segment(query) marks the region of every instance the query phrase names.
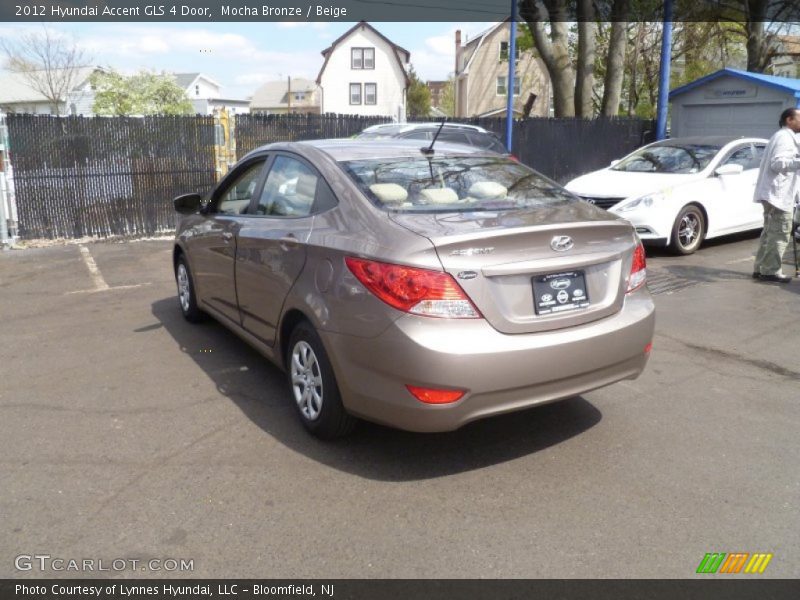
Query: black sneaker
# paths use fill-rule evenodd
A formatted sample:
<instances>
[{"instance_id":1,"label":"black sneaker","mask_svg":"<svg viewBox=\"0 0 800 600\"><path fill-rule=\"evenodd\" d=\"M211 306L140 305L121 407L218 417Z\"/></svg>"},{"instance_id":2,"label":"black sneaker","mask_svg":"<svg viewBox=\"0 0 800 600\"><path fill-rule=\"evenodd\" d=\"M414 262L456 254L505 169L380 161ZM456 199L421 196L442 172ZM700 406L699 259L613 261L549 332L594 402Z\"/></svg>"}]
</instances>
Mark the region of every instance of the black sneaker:
<instances>
[{"instance_id":1,"label":"black sneaker","mask_svg":"<svg viewBox=\"0 0 800 600\"><path fill-rule=\"evenodd\" d=\"M759 281L778 283L788 283L791 281L791 277L788 277L781 274L775 274L773 275L760 275Z\"/></svg>"}]
</instances>

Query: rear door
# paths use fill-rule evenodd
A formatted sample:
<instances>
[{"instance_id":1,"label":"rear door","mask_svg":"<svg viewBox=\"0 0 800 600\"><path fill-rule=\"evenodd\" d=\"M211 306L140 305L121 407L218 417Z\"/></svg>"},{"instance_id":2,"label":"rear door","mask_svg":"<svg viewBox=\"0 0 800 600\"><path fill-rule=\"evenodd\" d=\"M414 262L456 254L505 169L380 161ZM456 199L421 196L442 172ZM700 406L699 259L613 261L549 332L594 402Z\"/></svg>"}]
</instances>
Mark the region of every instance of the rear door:
<instances>
[{"instance_id":1,"label":"rear door","mask_svg":"<svg viewBox=\"0 0 800 600\"><path fill-rule=\"evenodd\" d=\"M308 162L296 155L278 152L270 163L262 192L249 209L250 216L239 232L236 273L236 286L243 327L268 345L274 344L278 323L285 299L305 264L308 239L313 227L313 215L334 205L335 198L323 178Z\"/></svg>"},{"instance_id":2,"label":"rear door","mask_svg":"<svg viewBox=\"0 0 800 600\"><path fill-rule=\"evenodd\" d=\"M193 230L193 236L187 241L198 296L202 302L236 323L241 323L237 301L234 270L238 235L247 220L246 213L253 197L260 189L263 181L265 157L258 157L239 166L225 177L212 194L204 223Z\"/></svg>"}]
</instances>

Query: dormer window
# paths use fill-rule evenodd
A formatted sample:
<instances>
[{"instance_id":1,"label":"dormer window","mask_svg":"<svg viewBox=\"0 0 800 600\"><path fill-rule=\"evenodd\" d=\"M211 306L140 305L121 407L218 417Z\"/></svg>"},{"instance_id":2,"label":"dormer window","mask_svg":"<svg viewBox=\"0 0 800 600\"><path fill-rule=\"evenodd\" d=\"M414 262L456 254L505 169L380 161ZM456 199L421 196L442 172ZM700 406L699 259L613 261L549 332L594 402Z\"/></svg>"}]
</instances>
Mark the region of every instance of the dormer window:
<instances>
[{"instance_id":1,"label":"dormer window","mask_svg":"<svg viewBox=\"0 0 800 600\"><path fill-rule=\"evenodd\" d=\"M351 48L351 69L375 69L375 52L374 48Z\"/></svg>"},{"instance_id":2,"label":"dormer window","mask_svg":"<svg viewBox=\"0 0 800 600\"><path fill-rule=\"evenodd\" d=\"M509 41L500 41L499 60L503 61L508 59L509 51ZM520 47L518 43L515 47L515 60L519 60L520 54Z\"/></svg>"}]
</instances>

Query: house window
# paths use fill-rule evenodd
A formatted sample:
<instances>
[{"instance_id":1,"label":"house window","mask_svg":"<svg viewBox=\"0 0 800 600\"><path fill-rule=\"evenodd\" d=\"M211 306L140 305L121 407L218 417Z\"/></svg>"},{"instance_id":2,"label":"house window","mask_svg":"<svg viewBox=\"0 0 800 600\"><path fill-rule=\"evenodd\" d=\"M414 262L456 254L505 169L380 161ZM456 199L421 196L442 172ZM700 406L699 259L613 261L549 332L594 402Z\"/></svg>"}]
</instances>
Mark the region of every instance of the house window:
<instances>
[{"instance_id":1,"label":"house window","mask_svg":"<svg viewBox=\"0 0 800 600\"><path fill-rule=\"evenodd\" d=\"M364 60L364 69L374 69L375 65L374 48L364 48L363 52Z\"/></svg>"},{"instance_id":2,"label":"house window","mask_svg":"<svg viewBox=\"0 0 800 600\"><path fill-rule=\"evenodd\" d=\"M195 95L198 96L199 96L199 85L195 85Z\"/></svg>"},{"instance_id":3,"label":"house window","mask_svg":"<svg viewBox=\"0 0 800 600\"><path fill-rule=\"evenodd\" d=\"M350 83L350 105L358 105L362 104L361 85L360 83Z\"/></svg>"},{"instance_id":4,"label":"house window","mask_svg":"<svg viewBox=\"0 0 800 600\"><path fill-rule=\"evenodd\" d=\"M363 48L351 48L351 69L363 69Z\"/></svg>"},{"instance_id":5,"label":"house window","mask_svg":"<svg viewBox=\"0 0 800 600\"><path fill-rule=\"evenodd\" d=\"M496 82L496 94L499 96L503 96L507 95L507 76L498 76ZM520 81L519 76L515 76L514 81L514 95L516 96L520 95Z\"/></svg>"},{"instance_id":6,"label":"house window","mask_svg":"<svg viewBox=\"0 0 800 600\"><path fill-rule=\"evenodd\" d=\"M364 104L369 105L377 105L377 83L364 83Z\"/></svg>"},{"instance_id":7,"label":"house window","mask_svg":"<svg viewBox=\"0 0 800 600\"><path fill-rule=\"evenodd\" d=\"M351 69L375 69L374 48L351 48Z\"/></svg>"},{"instance_id":8,"label":"house window","mask_svg":"<svg viewBox=\"0 0 800 600\"><path fill-rule=\"evenodd\" d=\"M499 44L499 60L503 61L508 59L509 49L509 41L501 41ZM520 54L520 47L518 43L515 47L515 60L519 60Z\"/></svg>"},{"instance_id":9,"label":"house window","mask_svg":"<svg viewBox=\"0 0 800 600\"><path fill-rule=\"evenodd\" d=\"M296 93L295 95L294 93L294 99L297 101L301 101L305 99L305 98L304 94L300 93Z\"/></svg>"}]
</instances>

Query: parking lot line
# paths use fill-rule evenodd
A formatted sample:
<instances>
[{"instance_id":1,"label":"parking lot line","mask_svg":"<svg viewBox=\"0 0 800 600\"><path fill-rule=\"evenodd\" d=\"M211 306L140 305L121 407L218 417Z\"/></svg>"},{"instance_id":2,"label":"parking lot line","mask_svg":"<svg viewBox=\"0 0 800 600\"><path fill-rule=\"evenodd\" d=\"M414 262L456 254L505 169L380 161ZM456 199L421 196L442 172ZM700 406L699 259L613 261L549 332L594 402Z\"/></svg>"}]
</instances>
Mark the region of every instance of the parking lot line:
<instances>
[{"instance_id":1,"label":"parking lot line","mask_svg":"<svg viewBox=\"0 0 800 600\"><path fill-rule=\"evenodd\" d=\"M105 291L127 289L137 288L146 285L150 285L150 282L130 285L114 286L109 286L105 280L89 250L86 246L81 245L79 248L83 259L89 271L95 287L91 289L66 292L65 295L88 293L93 293Z\"/></svg>"},{"instance_id":2,"label":"parking lot line","mask_svg":"<svg viewBox=\"0 0 800 600\"><path fill-rule=\"evenodd\" d=\"M80 246L80 251L83 259L89 271L95 286L95 291L103 291L109 289L108 285L105 281L90 252L86 246Z\"/></svg>"}]
</instances>

